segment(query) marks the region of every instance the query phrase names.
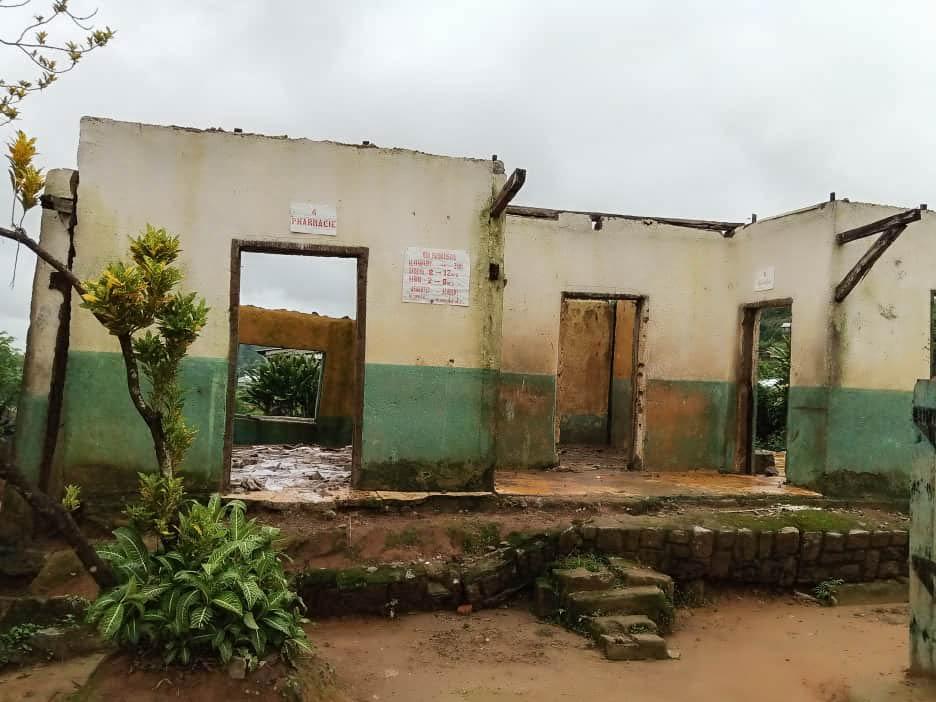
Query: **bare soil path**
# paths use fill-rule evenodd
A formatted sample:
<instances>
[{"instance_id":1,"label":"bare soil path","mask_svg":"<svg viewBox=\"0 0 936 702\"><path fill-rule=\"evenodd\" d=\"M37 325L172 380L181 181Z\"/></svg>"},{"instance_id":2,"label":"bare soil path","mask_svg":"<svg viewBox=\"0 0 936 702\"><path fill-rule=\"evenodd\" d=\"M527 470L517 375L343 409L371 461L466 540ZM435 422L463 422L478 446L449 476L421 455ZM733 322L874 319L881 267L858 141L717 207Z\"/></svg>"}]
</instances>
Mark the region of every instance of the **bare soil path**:
<instances>
[{"instance_id":1,"label":"bare soil path","mask_svg":"<svg viewBox=\"0 0 936 702\"><path fill-rule=\"evenodd\" d=\"M446 613L412 615L393 621L357 618L324 622L311 632L323 655L333 663L345 688L358 701L455 702L630 700L637 702L724 702L755 700L762 702L916 702L936 699L936 686L906 681L907 641L906 608L877 606L824 608L802 605L789 599L724 596L717 604L693 611L680 610L680 625L670 642L683 656L677 661L615 663L607 661L583 639L560 628L542 623L521 609L491 610L464 617Z\"/></svg>"}]
</instances>

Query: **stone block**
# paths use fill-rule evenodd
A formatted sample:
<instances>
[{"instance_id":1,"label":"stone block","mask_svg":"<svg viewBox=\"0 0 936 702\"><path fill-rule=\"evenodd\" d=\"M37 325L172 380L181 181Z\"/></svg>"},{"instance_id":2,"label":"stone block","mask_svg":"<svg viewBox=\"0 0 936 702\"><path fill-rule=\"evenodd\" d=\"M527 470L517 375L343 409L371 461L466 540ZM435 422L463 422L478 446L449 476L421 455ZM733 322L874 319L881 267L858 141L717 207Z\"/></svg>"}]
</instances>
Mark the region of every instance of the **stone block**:
<instances>
[{"instance_id":1,"label":"stone block","mask_svg":"<svg viewBox=\"0 0 936 702\"><path fill-rule=\"evenodd\" d=\"M880 559L880 551L877 549L869 549L866 553L865 560L863 566L863 576L865 580L873 580L877 578Z\"/></svg>"},{"instance_id":2,"label":"stone block","mask_svg":"<svg viewBox=\"0 0 936 702\"><path fill-rule=\"evenodd\" d=\"M864 530L854 529L849 531L846 537L846 549L851 550L866 549L870 546L871 538L871 533Z\"/></svg>"},{"instance_id":3,"label":"stone block","mask_svg":"<svg viewBox=\"0 0 936 702\"><path fill-rule=\"evenodd\" d=\"M862 565L851 563L840 566L836 571L838 578L839 578L848 582L856 582L862 579Z\"/></svg>"},{"instance_id":4,"label":"stone block","mask_svg":"<svg viewBox=\"0 0 936 702\"><path fill-rule=\"evenodd\" d=\"M791 556L797 553L799 549L800 533L796 527L791 526L782 528L777 533L775 539L775 551L778 556Z\"/></svg>"},{"instance_id":5,"label":"stone block","mask_svg":"<svg viewBox=\"0 0 936 702\"><path fill-rule=\"evenodd\" d=\"M780 580L780 585L786 587L793 585L796 581L798 573L798 559L794 556L791 555L784 558L782 562L782 572Z\"/></svg>"},{"instance_id":6,"label":"stone block","mask_svg":"<svg viewBox=\"0 0 936 702\"><path fill-rule=\"evenodd\" d=\"M891 532L891 545L896 547L905 546L909 543L909 535L907 531L903 530L895 530Z\"/></svg>"},{"instance_id":7,"label":"stone block","mask_svg":"<svg viewBox=\"0 0 936 702\"><path fill-rule=\"evenodd\" d=\"M588 617L585 623L585 628L596 641L603 635L619 635L623 634L630 635L640 633L658 633L657 624L644 615L623 615L616 616Z\"/></svg>"},{"instance_id":8,"label":"stone block","mask_svg":"<svg viewBox=\"0 0 936 702\"><path fill-rule=\"evenodd\" d=\"M692 558L704 561L711 557L714 550L715 540L715 534L712 530L698 526L694 526L691 532L691 546Z\"/></svg>"},{"instance_id":9,"label":"stone block","mask_svg":"<svg viewBox=\"0 0 936 702\"><path fill-rule=\"evenodd\" d=\"M871 533L871 546L875 548L879 548L891 545L891 532L883 530L877 530Z\"/></svg>"},{"instance_id":10,"label":"stone block","mask_svg":"<svg viewBox=\"0 0 936 702\"><path fill-rule=\"evenodd\" d=\"M775 560L761 560L759 569L758 582L765 584L779 584L783 577L783 563Z\"/></svg>"},{"instance_id":11,"label":"stone block","mask_svg":"<svg viewBox=\"0 0 936 702\"><path fill-rule=\"evenodd\" d=\"M579 616L644 614L661 626L670 621L672 614L671 605L663 591L654 586L638 586L634 587L623 587L600 591L589 591L570 593L566 599L566 606L573 618Z\"/></svg>"},{"instance_id":12,"label":"stone block","mask_svg":"<svg viewBox=\"0 0 936 702\"><path fill-rule=\"evenodd\" d=\"M737 531L737 536L735 546L736 559L739 561L751 561L757 556L758 543L757 536L751 529L742 528Z\"/></svg>"},{"instance_id":13,"label":"stone block","mask_svg":"<svg viewBox=\"0 0 936 702\"><path fill-rule=\"evenodd\" d=\"M607 589L615 583L615 577L612 572L605 570L593 572L583 567L571 569L557 569L552 572L561 593L591 590L600 590Z\"/></svg>"},{"instance_id":14,"label":"stone block","mask_svg":"<svg viewBox=\"0 0 936 702\"><path fill-rule=\"evenodd\" d=\"M620 554L623 549L623 535L621 529L617 527L600 527L597 531L596 542L596 546L599 551L603 553L613 555Z\"/></svg>"},{"instance_id":15,"label":"stone block","mask_svg":"<svg viewBox=\"0 0 936 702\"><path fill-rule=\"evenodd\" d=\"M845 544L845 539L844 535L838 532L829 531L825 533L823 541L823 552L825 553L840 552L844 550Z\"/></svg>"},{"instance_id":16,"label":"stone block","mask_svg":"<svg viewBox=\"0 0 936 702\"><path fill-rule=\"evenodd\" d=\"M773 548L775 536L774 531L761 531L758 536L758 544L757 557L761 560L765 560L770 558L773 552Z\"/></svg>"},{"instance_id":17,"label":"stone block","mask_svg":"<svg viewBox=\"0 0 936 702\"><path fill-rule=\"evenodd\" d=\"M587 524L580 527L580 532L582 539L586 542L592 542L596 540L598 529L597 525L591 524Z\"/></svg>"},{"instance_id":18,"label":"stone block","mask_svg":"<svg viewBox=\"0 0 936 702\"><path fill-rule=\"evenodd\" d=\"M639 545L641 549L662 549L666 538L666 531L659 528L651 527L641 529L639 540Z\"/></svg>"},{"instance_id":19,"label":"stone block","mask_svg":"<svg viewBox=\"0 0 936 702\"><path fill-rule=\"evenodd\" d=\"M716 551L729 551L733 550L737 535L737 530L732 528L722 528L717 531L716 536Z\"/></svg>"},{"instance_id":20,"label":"stone block","mask_svg":"<svg viewBox=\"0 0 936 702\"><path fill-rule=\"evenodd\" d=\"M893 546L888 547L881 548L881 556L882 560L894 560L896 561L908 559L908 552L905 547Z\"/></svg>"},{"instance_id":21,"label":"stone block","mask_svg":"<svg viewBox=\"0 0 936 702\"><path fill-rule=\"evenodd\" d=\"M688 545L690 542L690 532L683 529L673 529L668 531L666 539L667 543L672 544L683 544Z\"/></svg>"},{"instance_id":22,"label":"stone block","mask_svg":"<svg viewBox=\"0 0 936 702\"><path fill-rule=\"evenodd\" d=\"M845 552L846 562L863 564L867 554L867 549L856 549L854 550L848 550Z\"/></svg>"},{"instance_id":23,"label":"stone block","mask_svg":"<svg viewBox=\"0 0 936 702\"><path fill-rule=\"evenodd\" d=\"M810 531L801 533L800 548L800 556L802 561L807 562L817 561L822 551L823 537L823 532Z\"/></svg>"},{"instance_id":24,"label":"stone block","mask_svg":"<svg viewBox=\"0 0 936 702\"><path fill-rule=\"evenodd\" d=\"M901 572L901 561L886 561L882 560L878 565L878 578L896 578Z\"/></svg>"},{"instance_id":25,"label":"stone block","mask_svg":"<svg viewBox=\"0 0 936 702\"><path fill-rule=\"evenodd\" d=\"M661 551L650 549L641 548L638 552L638 561L643 565L653 568L659 567L662 561L663 555Z\"/></svg>"},{"instance_id":26,"label":"stone block","mask_svg":"<svg viewBox=\"0 0 936 702\"><path fill-rule=\"evenodd\" d=\"M553 616L559 608L560 604L559 595L550 579L545 577L541 577L536 580L534 588L534 611L536 615L542 618L547 618Z\"/></svg>"},{"instance_id":27,"label":"stone block","mask_svg":"<svg viewBox=\"0 0 936 702\"><path fill-rule=\"evenodd\" d=\"M731 570L733 560L731 551L718 551L712 556L709 573L712 577L722 579L727 578Z\"/></svg>"},{"instance_id":28,"label":"stone block","mask_svg":"<svg viewBox=\"0 0 936 702\"><path fill-rule=\"evenodd\" d=\"M581 536L575 527L569 527L560 533L558 541L558 552L564 555L572 552L578 549L583 543Z\"/></svg>"},{"instance_id":29,"label":"stone block","mask_svg":"<svg viewBox=\"0 0 936 702\"><path fill-rule=\"evenodd\" d=\"M637 528L628 528L622 529L623 539L623 547L625 552L630 553L636 553L640 547L641 529Z\"/></svg>"},{"instance_id":30,"label":"stone block","mask_svg":"<svg viewBox=\"0 0 936 702\"><path fill-rule=\"evenodd\" d=\"M665 659L669 657L665 642L658 634L637 634L635 635L601 635L600 643L608 660L617 661Z\"/></svg>"},{"instance_id":31,"label":"stone block","mask_svg":"<svg viewBox=\"0 0 936 702\"><path fill-rule=\"evenodd\" d=\"M673 580L670 576L619 558L610 558L609 563L610 569L620 580L625 586L636 586L655 585L665 592L671 599L674 593L674 585Z\"/></svg>"},{"instance_id":32,"label":"stone block","mask_svg":"<svg viewBox=\"0 0 936 702\"><path fill-rule=\"evenodd\" d=\"M690 545L686 544L668 544L666 549L672 560L685 560L691 558L692 554Z\"/></svg>"},{"instance_id":33,"label":"stone block","mask_svg":"<svg viewBox=\"0 0 936 702\"><path fill-rule=\"evenodd\" d=\"M820 557L819 562L823 565L836 565L843 564L846 560L846 556L844 552L825 551Z\"/></svg>"}]
</instances>

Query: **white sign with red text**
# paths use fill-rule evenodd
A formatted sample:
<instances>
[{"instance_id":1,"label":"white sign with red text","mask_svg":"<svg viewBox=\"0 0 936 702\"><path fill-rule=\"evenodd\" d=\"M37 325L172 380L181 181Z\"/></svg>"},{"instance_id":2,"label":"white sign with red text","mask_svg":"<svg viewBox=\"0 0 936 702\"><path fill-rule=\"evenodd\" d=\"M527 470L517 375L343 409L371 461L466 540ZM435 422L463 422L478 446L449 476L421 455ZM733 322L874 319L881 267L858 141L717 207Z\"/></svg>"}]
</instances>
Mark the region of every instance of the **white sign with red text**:
<instances>
[{"instance_id":1,"label":"white sign with red text","mask_svg":"<svg viewBox=\"0 0 936 702\"><path fill-rule=\"evenodd\" d=\"M335 206L325 205L318 205L307 203L290 203L290 232L336 236L337 232L337 212Z\"/></svg>"},{"instance_id":2,"label":"white sign with red text","mask_svg":"<svg viewBox=\"0 0 936 702\"><path fill-rule=\"evenodd\" d=\"M403 302L469 306L470 262L468 251L417 247L409 247L405 250L403 274Z\"/></svg>"}]
</instances>

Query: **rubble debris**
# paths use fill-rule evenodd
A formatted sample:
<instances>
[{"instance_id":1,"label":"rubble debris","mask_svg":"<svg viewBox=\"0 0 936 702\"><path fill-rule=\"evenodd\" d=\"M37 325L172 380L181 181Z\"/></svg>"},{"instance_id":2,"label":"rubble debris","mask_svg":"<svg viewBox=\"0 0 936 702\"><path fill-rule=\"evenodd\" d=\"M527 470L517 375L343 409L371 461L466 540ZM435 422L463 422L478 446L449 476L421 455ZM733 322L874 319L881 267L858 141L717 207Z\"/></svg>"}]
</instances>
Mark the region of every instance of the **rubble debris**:
<instances>
[{"instance_id":1,"label":"rubble debris","mask_svg":"<svg viewBox=\"0 0 936 702\"><path fill-rule=\"evenodd\" d=\"M235 446L232 453L231 487L234 492L277 491L293 488L299 488L316 491L324 496L345 488L350 484L351 470L351 446L335 449L312 445L271 444Z\"/></svg>"}]
</instances>

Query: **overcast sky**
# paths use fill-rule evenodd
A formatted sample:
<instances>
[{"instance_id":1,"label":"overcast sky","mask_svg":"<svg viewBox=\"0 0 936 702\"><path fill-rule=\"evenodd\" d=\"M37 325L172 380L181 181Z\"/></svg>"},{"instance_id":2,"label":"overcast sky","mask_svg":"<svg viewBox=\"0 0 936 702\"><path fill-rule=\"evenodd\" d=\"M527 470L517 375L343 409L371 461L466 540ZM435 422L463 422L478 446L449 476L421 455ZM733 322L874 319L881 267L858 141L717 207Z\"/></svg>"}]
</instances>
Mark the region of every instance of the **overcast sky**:
<instances>
[{"instance_id":1,"label":"overcast sky","mask_svg":"<svg viewBox=\"0 0 936 702\"><path fill-rule=\"evenodd\" d=\"M924 1L828 0L566 1L528 0L392 2L292 0L166 0L144 3L113 0L71 0L74 9L100 7L99 19L120 31L117 39L44 94L24 102L21 127L38 137L46 167L75 167L79 117L90 114L125 120L231 129L414 148L437 153L487 157L496 152L509 168L526 166L529 176L517 203L574 209L741 220L756 211L761 217L824 200L833 189L842 197L904 205L936 201L931 175L936 134L934 35L936 3ZM268 291L271 306L353 298L353 277L342 290L335 270L317 280L293 275L291 290L256 266L251 290ZM15 289L8 289L14 246L0 241L0 325L24 343L33 258L22 254ZM0 52L0 76L18 77L19 58ZM7 15L0 15L4 35L16 29Z\"/></svg>"}]
</instances>

